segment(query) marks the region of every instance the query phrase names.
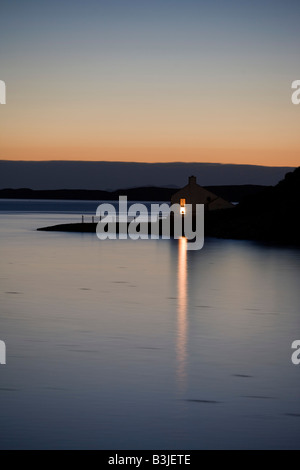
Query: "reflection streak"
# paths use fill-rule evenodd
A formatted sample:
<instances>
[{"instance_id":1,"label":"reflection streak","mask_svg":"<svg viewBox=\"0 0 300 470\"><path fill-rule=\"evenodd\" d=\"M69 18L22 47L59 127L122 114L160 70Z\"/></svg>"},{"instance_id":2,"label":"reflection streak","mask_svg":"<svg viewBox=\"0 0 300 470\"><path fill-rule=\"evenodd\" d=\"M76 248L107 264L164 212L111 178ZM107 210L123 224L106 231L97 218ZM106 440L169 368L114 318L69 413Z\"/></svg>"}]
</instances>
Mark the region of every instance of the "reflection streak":
<instances>
[{"instance_id":1,"label":"reflection streak","mask_svg":"<svg viewBox=\"0 0 300 470\"><path fill-rule=\"evenodd\" d=\"M187 363L187 239L183 237L178 240L178 268L177 279L178 295L177 318L177 345L176 349L177 353L177 377L178 389L181 393L185 391L187 383L187 373L186 369Z\"/></svg>"}]
</instances>

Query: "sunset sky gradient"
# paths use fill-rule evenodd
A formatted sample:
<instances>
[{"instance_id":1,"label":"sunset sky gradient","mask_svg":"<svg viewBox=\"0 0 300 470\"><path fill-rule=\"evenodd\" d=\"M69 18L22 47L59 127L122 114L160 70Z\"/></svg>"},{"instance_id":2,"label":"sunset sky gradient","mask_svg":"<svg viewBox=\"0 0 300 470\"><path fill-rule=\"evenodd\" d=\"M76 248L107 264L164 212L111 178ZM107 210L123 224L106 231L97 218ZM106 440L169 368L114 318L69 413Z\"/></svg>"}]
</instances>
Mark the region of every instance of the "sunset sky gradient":
<instances>
[{"instance_id":1,"label":"sunset sky gradient","mask_svg":"<svg viewBox=\"0 0 300 470\"><path fill-rule=\"evenodd\" d=\"M0 107L0 160L97 160L163 162L169 161L239 163L279 166L298 166L300 161L300 106L294 106L291 101L293 80L300 79L299 55L300 33L300 0L207 1L197 0L54 0L50 2L33 0L17 0L1 2L0 29L0 78L7 84L7 104Z\"/></svg>"}]
</instances>

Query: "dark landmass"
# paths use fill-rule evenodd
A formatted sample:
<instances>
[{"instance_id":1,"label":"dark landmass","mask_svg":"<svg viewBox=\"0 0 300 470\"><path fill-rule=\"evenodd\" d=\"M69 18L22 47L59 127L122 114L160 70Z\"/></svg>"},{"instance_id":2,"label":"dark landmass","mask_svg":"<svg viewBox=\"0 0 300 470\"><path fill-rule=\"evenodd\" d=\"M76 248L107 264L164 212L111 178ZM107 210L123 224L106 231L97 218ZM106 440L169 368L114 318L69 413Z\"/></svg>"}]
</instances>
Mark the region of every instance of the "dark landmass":
<instances>
[{"instance_id":1,"label":"dark landmass","mask_svg":"<svg viewBox=\"0 0 300 470\"><path fill-rule=\"evenodd\" d=\"M285 178L274 187L265 188L261 191L251 195L247 195L239 205L232 209L207 212L205 218L205 236L209 236L221 238L253 240L271 243L300 246L300 225L298 221L300 198L300 167L293 172L286 174ZM40 230L55 231L80 232L95 232L96 224L66 224L54 227L47 227Z\"/></svg>"},{"instance_id":2,"label":"dark landmass","mask_svg":"<svg viewBox=\"0 0 300 470\"><path fill-rule=\"evenodd\" d=\"M180 188L185 186L189 176L195 175L199 184L205 186L242 185L246 184L261 185L274 185L283 178L286 173L295 169L288 167L269 167L250 165L203 163L185 163L181 162L163 163L106 162L66 161L10 161L0 160L0 188L30 188L38 190L65 189L96 189L108 191L115 191L119 188L128 188L154 186L169 188L176 187ZM199 160L205 159L205 155L199 155Z\"/></svg>"},{"instance_id":3,"label":"dark landmass","mask_svg":"<svg viewBox=\"0 0 300 470\"><path fill-rule=\"evenodd\" d=\"M58 190L34 190L26 188L14 189L4 189L0 190L0 199L34 199L57 200L95 200L99 201L110 200L118 200L120 195L126 195L130 201L170 201L171 197L179 188L140 187L127 189L120 189L112 192L99 190L70 190L66 189ZM267 187L258 185L238 185L234 186L208 186L205 188L223 199L235 202L240 202L247 196L251 196L260 192Z\"/></svg>"},{"instance_id":4,"label":"dark landmass","mask_svg":"<svg viewBox=\"0 0 300 470\"><path fill-rule=\"evenodd\" d=\"M285 178L274 187L269 187L258 193L251 196L247 196L239 205L232 210L228 211L218 211L207 213L205 222L206 224L206 235L223 238L242 239L256 240L275 243L282 243L288 245L300 245L300 225L298 221L299 215L300 193L300 167L293 172L286 174Z\"/></svg>"},{"instance_id":5,"label":"dark landmass","mask_svg":"<svg viewBox=\"0 0 300 470\"><path fill-rule=\"evenodd\" d=\"M96 233L96 228L97 224L95 223L73 223L69 224L63 224L52 226L40 228L37 229L37 231L58 232L81 233Z\"/></svg>"},{"instance_id":6,"label":"dark landmass","mask_svg":"<svg viewBox=\"0 0 300 470\"><path fill-rule=\"evenodd\" d=\"M36 229L39 231L53 231L57 232L82 233L96 233L97 223L73 223L71 224L62 224L54 226L47 227ZM139 224L139 233L151 234L152 224L151 222L143 222ZM118 234L121 232L126 233L125 230L119 229L121 228L118 221L115 226L115 233ZM160 219L156 224L158 227L158 233L162 235L162 220ZM127 232L130 222L127 222L126 224ZM171 236L173 236L172 231L172 225L171 228Z\"/></svg>"}]
</instances>

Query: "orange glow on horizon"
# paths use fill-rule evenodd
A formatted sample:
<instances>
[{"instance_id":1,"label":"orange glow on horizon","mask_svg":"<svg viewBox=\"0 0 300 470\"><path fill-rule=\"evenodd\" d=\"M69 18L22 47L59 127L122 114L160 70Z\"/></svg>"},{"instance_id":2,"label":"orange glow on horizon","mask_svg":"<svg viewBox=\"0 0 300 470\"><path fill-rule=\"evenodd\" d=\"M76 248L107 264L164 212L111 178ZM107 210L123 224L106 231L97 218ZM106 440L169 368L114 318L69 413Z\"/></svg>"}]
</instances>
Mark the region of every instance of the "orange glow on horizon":
<instances>
[{"instance_id":1,"label":"orange glow on horizon","mask_svg":"<svg viewBox=\"0 0 300 470\"><path fill-rule=\"evenodd\" d=\"M44 14L42 9L24 8L23 14L29 28L10 28L18 15L10 1L1 11L4 52L1 56L1 79L5 81L7 100L0 113L0 160L40 161L59 160L163 163L168 162L191 162L296 167L300 165L300 149L299 128L300 106L292 103L295 90L291 85L299 79L299 26L293 9L275 5L271 13L262 7L261 28L257 31L257 15L253 6L232 8L225 2L217 9L208 2L203 10L202 2L175 2L179 6L170 9L166 2L155 2L148 12L148 2L128 1L139 6L133 15L129 6L125 8L123 21L113 2L96 2L99 14L91 14L82 4L83 12L65 13L64 20L53 26L52 17ZM55 3L64 11L63 2L48 2L55 11Z\"/></svg>"},{"instance_id":2,"label":"orange glow on horizon","mask_svg":"<svg viewBox=\"0 0 300 470\"><path fill-rule=\"evenodd\" d=\"M204 148L167 148L145 147L123 147L125 148L109 147L100 148L92 147L33 147L29 146L19 147L6 147L0 146L0 160L27 161L98 161L121 162L167 163L173 162L196 163L244 164L246 165L299 167L300 163L300 149L232 149L226 148L222 149Z\"/></svg>"}]
</instances>

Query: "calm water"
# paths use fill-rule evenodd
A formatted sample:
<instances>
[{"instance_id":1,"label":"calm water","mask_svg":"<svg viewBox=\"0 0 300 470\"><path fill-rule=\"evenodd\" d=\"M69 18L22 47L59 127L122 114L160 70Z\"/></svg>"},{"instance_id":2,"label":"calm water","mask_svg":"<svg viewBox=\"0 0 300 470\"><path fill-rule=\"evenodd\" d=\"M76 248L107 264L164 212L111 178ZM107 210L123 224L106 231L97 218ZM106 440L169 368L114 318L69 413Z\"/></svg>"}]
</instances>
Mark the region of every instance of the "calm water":
<instances>
[{"instance_id":1,"label":"calm water","mask_svg":"<svg viewBox=\"0 0 300 470\"><path fill-rule=\"evenodd\" d=\"M231 448L300 448L300 368L291 364L291 342L300 338L299 285L300 251L288 248L267 247L249 242L206 240L204 250L185 251L185 241L99 241L95 235L36 232L35 228L68 220L77 221L82 212L94 213L97 203L19 202L0 201L0 337L7 345L7 366L0 366L0 448L188 449Z\"/></svg>"}]
</instances>

